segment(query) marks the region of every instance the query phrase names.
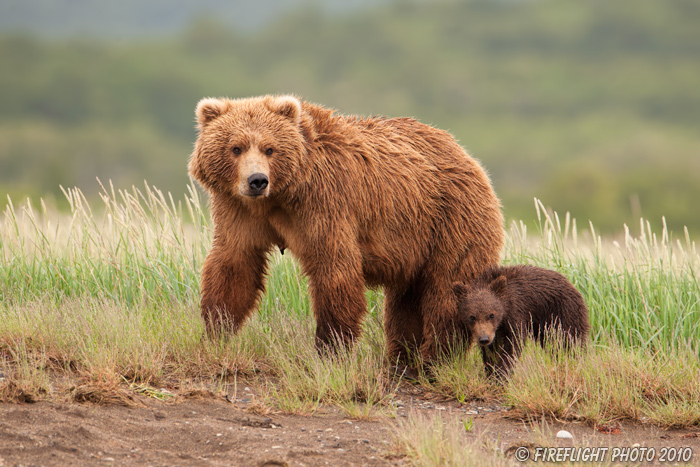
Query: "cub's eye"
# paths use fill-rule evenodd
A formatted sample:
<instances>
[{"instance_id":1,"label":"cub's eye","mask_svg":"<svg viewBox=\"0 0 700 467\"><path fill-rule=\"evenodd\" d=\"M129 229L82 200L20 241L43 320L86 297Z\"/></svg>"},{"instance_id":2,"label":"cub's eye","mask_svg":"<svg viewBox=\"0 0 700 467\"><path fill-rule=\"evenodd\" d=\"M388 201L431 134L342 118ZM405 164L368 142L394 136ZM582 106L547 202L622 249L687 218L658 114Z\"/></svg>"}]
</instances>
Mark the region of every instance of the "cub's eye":
<instances>
[{"instance_id":1,"label":"cub's eye","mask_svg":"<svg viewBox=\"0 0 700 467\"><path fill-rule=\"evenodd\" d=\"M273 150L272 148L268 148L265 150L265 154L268 156L272 155L273 154Z\"/></svg>"},{"instance_id":2,"label":"cub's eye","mask_svg":"<svg viewBox=\"0 0 700 467\"><path fill-rule=\"evenodd\" d=\"M470 322L473 323L476 321L476 320L475 316L470 316L469 319Z\"/></svg>"},{"instance_id":3,"label":"cub's eye","mask_svg":"<svg viewBox=\"0 0 700 467\"><path fill-rule=\"evenodd\" d=\"M493 313L489 315L489 319L492 320L496 317L495 316Z\"/></svg>"},{"instance_id":4,"label":"cub's eye","mask_svg":"<svg viewBox=\"0 0 700 467\"><path fill-rule=\"evenodd\" d=\"M242 151L240 147L234 147L232 150L233 154L238 155L239 155L243 152Z\"/></svg>"}]
</instances>

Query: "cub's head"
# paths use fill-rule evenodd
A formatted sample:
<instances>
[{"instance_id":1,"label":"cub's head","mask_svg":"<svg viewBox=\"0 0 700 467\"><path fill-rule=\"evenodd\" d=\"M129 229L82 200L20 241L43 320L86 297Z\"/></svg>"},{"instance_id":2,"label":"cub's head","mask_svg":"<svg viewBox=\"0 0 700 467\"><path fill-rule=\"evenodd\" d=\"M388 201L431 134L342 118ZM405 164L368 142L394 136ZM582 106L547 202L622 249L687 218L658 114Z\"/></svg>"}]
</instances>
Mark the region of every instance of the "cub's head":
<instances>
[{"instance_id":1,"label":"cub's head","mask_svg":"<svg viewBox=\"0 0 700 467\"><path fill-rule=\"evenodd\" d=\"M458 316L461 323L467 331L472 342L482 346L492 345L497 330L505 315L505 308L503 302L503 297L506 287L506 277L501 275L487 284L468 284L456 281L453 285L453 290L457 298L458 308Z\"/></svg>"},{"instance_id":2,"label":"cub's head","mask_svg":"<svg viewBox=\"0 0 700 467\"><path fill-rule=\"evenodd\" d=\"M224 192L249 200L266 197L284 190L298 168L302 156L306 151L305 143L310 137L310 118L303 110L301 101L293 96L265 96L263 97L233 100L208 98L202 99L198 104L195 111L199 135L189 162L189 174L211 192Z\"/></svg>"}]
</instances>

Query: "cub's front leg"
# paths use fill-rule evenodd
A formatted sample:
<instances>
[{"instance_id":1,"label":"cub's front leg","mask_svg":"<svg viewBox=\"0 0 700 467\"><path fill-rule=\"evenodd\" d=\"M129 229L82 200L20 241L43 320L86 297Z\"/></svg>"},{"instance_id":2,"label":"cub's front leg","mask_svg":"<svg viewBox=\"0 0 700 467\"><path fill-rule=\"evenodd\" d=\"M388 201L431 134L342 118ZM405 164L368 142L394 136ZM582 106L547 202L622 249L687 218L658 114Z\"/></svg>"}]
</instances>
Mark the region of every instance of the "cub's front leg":
<instances>
[{"instance_id":1,"label":"cub's front leg","mask_svg":"<svg viewBox=\"0 0 700 467\"><path fill-rule=\"evenodd\" d=\"M488 346L480 346L482 356L487 377L495 376L500 378L506 376L509 372L514 362L515 355L513 341L513 337L496 336L492 344Z\"/></svg>"}]
</instances>

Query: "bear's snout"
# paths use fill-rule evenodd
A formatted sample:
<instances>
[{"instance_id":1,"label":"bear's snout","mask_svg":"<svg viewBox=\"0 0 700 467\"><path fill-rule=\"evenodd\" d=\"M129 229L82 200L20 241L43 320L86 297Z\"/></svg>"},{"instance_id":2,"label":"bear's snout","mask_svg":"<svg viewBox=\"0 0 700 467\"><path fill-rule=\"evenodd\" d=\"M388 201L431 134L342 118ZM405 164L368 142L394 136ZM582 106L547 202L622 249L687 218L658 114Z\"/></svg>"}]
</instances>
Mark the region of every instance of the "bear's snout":
<instances>
[{"instance_id":1,"label":"bear's snout","mask_svg":"<svg viewBox=\"0 0 700 467\"><path fill-rule=\"evenodd\" d=\"M267 187L269 183L269 180L266 174L260 173L254 173L247 178L247 181L251 196L257 196L263 193L263 192Z\"/></svg>"},{"instance_id":2,"label":"bear's snout","mask_svg":"<svg viewBox=\"0 0 700 467\"><path fill-rule=\"evenodd\" d=\"M488 346L491 342L492 341L491 337L487 336L480 336L478 340L479 345L484 346Z\"/></svg>"}]
</instances>

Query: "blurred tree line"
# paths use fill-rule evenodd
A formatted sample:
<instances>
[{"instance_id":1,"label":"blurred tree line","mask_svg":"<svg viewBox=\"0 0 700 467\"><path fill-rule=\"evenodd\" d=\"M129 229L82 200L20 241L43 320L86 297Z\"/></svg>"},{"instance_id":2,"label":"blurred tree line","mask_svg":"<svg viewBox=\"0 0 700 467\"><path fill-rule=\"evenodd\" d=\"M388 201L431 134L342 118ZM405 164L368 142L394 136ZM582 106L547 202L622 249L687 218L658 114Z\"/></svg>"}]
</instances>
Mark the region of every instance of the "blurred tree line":
<instances>
[{"instance_id":1,"label":"blurred tree line","mask_svg":"<svg viewBox=\"0 0 700 467\"><path fill-rule=\"evenodd\" d=\"M187 185L186 163L195 138L193 108L203 96L241 97L269 93L294 93L346 113L410 116L450 131L488 169L510 219L533 219L533 196L560 212L570 211L582 226L590 219L601 231L619 231L623 223L636 227L640 215L659 225L662 215L677 233L686 224L696 236L700 229L700 212L693 203L700 198L700 59L700 3L693 0L647 0L593 1L557 0L519 1L476 0L468 1L396 2L340 15L329 15L312 4L301 7L256 30L239 32L212 18L199 18L177 36L122 39L76 38L51 39L16 33L0 35L0 192L17 197L54 195L60 204L60 186L78 186L89 194L99 191L95 176L121 187L147 182L179 196Z\"/></svg>"}]
</instances>

